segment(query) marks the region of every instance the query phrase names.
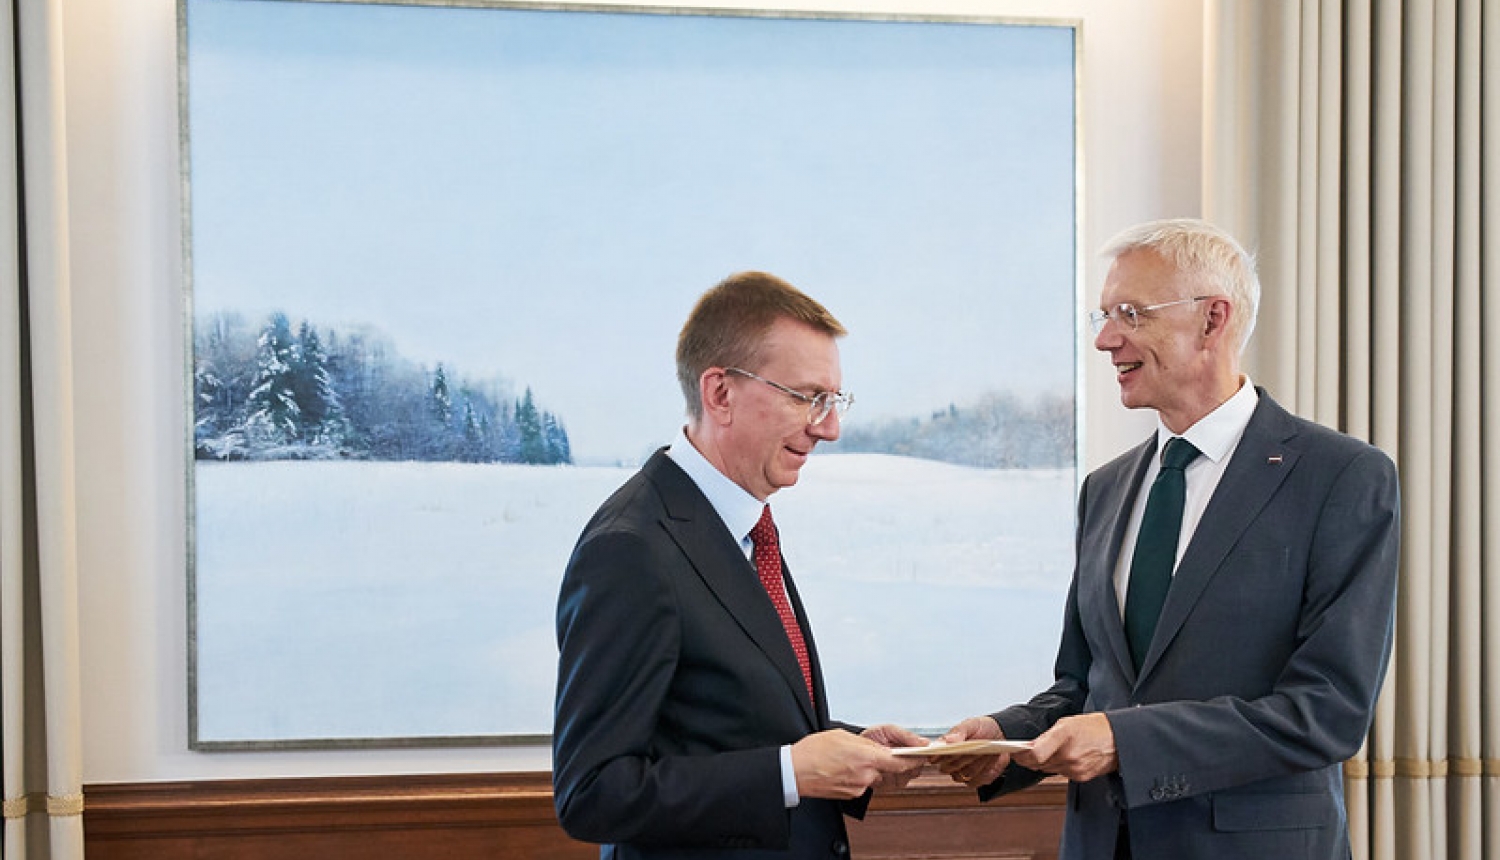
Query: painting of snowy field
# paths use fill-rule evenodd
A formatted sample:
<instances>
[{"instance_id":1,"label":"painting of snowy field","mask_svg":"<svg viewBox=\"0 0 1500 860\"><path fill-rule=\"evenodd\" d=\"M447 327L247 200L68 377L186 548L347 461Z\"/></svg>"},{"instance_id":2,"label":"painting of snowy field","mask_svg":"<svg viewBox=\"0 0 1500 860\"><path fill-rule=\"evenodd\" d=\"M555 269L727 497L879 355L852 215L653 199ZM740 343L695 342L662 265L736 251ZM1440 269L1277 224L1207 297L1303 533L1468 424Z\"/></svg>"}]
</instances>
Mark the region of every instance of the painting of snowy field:
<instances>
[{"instance_id":1,"label":"painting of snowy field","mask_svg":"<svg viewBox=\"0 0 1500 860\"><path fill-rule=\"evenodd\" d=\"M1027 696L1048 683L1069 572L1076 482L1079 331L1077 29L1067 24L863 12L776 15L754 10L600 8L592 5L184 0L180 25L190 353L190 743L195 749L536 741L551 732L556 592L575 539L595 508L674 432L684 410L672 348L697 297L732 272L766 270L808 292L843 322L840 387L858 396L840 439L807 464L801 484L773 498L787 556L812 621L837 719L936 728Z\"/></svg>"},{"instance_id":2,"label":"painting of snowy field","mask_svg":"<svg viewBox=\"0 0 1500 860\"><path fill-rule=\"evenodd\" d=\"M617 467L357 462L198 463L195 616L196 739L203 747L349 740L531 737L549 734L556 659L553 620L558 585L574 540L597 505L635 470ZM1073 469L986 470L888 455L829 453L811 459L798 485L773 496L786 553L813 622L836 719L860 723L887 721L934 729L1026 697L1048 684L1071 562Z\"/></svg>"}]
</instances>

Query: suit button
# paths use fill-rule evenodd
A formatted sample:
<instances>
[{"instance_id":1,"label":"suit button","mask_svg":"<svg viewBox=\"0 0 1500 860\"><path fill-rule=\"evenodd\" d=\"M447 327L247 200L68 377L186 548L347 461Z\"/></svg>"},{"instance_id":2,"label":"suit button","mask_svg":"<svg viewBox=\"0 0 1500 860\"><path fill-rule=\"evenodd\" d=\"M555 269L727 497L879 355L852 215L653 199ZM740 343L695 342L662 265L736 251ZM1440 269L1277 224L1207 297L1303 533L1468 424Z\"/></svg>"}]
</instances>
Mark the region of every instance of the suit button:
<instances>
[{"instance_id":1,"label":"suit button","mask_svg":"<svg viewBox=\"0 0 1500 860\"><path fill-rule=\"evenodd\" d=\"M849 857L849 846L844 840L835 840L830 847L833 856L838 857Z\"/></svg>"}]
</instances>

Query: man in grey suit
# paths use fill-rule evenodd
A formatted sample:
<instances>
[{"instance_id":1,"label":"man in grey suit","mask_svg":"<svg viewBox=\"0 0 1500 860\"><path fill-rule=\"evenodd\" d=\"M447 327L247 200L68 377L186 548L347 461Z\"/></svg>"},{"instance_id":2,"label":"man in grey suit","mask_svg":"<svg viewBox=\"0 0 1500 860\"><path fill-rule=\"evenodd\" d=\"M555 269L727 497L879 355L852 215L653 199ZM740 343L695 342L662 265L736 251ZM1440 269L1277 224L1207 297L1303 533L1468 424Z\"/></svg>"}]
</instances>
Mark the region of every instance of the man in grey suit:
<instances>
[{"instance_id":1,"label":"man in grey suit","mask_svg":"<svg viewBox=\"0 0 1500 860\"><path fill-rule=\"evenodd\" d=\"M853 399L842 390L837 341L845 329L823 306L775 276L749 271L729 278L700 297L679 337L676 364L689 415L687 427L603 504L582 532L565 572L557 606L559 665L553 742L555 803L560 824L574 838L600 843L604 860L843 860L850 855L843 815L862 815L872 787L902 784L922 768L922 759L895 757L888 747L925 745L923 738L892 725L856 730L831 720L815 643L794 584L781 556L767 499L795 482L815 446L839 438L841 414Z\"/></svg>"},{"instance_id":2,"label":"man in grey suit","mask_svg":"<svg viewBox=\"0 0 1500 860\"><path fill-rule=\"evenodd\" d=\"M1363 744L1391 651L1399 540L1399 494L1395 468L1384 452L1288 413L1240 372L1239 356L1254 326L1259 290L1252 259L1230 236L1199 220L1148 223L1125 232L1105 249L1112 262L1093 321L1096 348L1111 355L1124 405L1156 410L1160 424L1151 438L1088 476L1079 493L1076 558L1052 687L1026 703L959 723L944 740L987 738L1034 739L1032 748L1012 755L940 759L940 767L988 799L1059 773L1070 780L1061 857L1154 860L1331 860L1350 856L1341 764ZM1150 599L1151 555L1161 558L1160 594ZM1158 503L1156 487L1176 481L1176 501Z\"/></svg>"}]
</instances>

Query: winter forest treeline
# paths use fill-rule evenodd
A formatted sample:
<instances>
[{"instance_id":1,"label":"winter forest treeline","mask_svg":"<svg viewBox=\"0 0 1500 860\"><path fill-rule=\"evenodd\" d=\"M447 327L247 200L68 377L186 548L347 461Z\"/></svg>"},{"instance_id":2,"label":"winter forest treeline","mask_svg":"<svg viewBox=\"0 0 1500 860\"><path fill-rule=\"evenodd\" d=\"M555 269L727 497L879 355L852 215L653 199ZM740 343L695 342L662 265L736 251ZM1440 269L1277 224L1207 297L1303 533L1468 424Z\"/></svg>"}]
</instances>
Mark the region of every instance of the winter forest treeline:
<instances>
[{"instance_id":1,"label":"winter forest treeline","mask_svg":"<svg viewBox=\"0 0 1500 860\"><path fill-rule=\"evenodd\" d=\"M432 370L399 356L388 338L368 327L342 333L327 327L324 334L304 319L294 331L288 316L277 311L257 329L237 313L216 314L199 320L194 333L195 456L201 460L344 459L539 464L572 464L573 458L567 432L560 417L539 407L529 386L518 399L501 380L481 382L452 376L441 362ZM920 418L892 419L869 425L853 420L844 424L839 442L829 451L883 453L983 468L1016 469L1067 467L1075 463L1075 424L1072 398L1055 395L1024 401L1011 395L991 392L964 406L952 405Z\"/></svg>"},{"instance_id":2,"label":"winter forest treeline","mask_svg":"<svg viewBox=\"0 0 1500 860\"><path fill-rule=\"evenodd\" d=\"M1075 424L1073 399L1058 395L1044 396L1028 402L1008 394L986 393L970 406L951 405L924 418L894 419L867 426L854 421L846 423L834 450L845 452L874 452L929 459L961 465L995 469L1060 468L1075 465Z\"/></svg>"},{"instance_id":3,"label":"winter forest treeline","mask_svg":"<svg viewBox=\"0 0 1500 860\"><path fill-rule=\"evenodd\" d=\"M237 313L216 314L200 320L194 331L194 430L196 459L210 460L356 459L398 461L450 461L484 463L563 464L573 462L566 428L557 416L538 407L529 386L520 398L512 398L502 383L452 378L441 363L429 370L399 356L388 339L370 329L341 333L327 327L324 334L304 319L294 333L288 316L277 311L256 330Z\"/></svg>"}]
</instances>

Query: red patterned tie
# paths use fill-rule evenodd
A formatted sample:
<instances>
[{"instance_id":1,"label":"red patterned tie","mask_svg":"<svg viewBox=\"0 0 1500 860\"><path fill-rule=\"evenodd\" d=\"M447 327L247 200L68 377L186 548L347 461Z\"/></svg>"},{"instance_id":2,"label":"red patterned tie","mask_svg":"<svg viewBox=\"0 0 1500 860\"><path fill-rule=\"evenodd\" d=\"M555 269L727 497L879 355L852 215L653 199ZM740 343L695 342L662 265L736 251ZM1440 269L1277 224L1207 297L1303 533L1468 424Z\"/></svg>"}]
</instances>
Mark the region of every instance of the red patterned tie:
<instances>
[{"instance_id":1,"label":"red patterned tie","mask_svg":"<svg viewBox=\"0 0 1500 860\"><path fill-rule=\"evenodd\" d=\"M760 519L750 533L754 548L753 556L760 579L775 607L795 653L811 699L813 696L813 683L810 659L801 629L786 593L777 531L767 504Z\"/></svg>"}]
</instances>

